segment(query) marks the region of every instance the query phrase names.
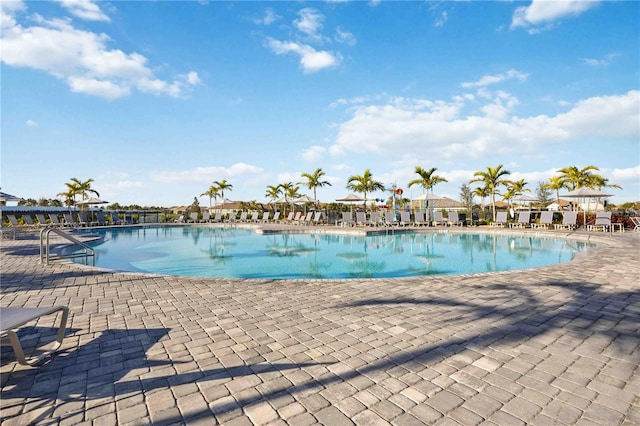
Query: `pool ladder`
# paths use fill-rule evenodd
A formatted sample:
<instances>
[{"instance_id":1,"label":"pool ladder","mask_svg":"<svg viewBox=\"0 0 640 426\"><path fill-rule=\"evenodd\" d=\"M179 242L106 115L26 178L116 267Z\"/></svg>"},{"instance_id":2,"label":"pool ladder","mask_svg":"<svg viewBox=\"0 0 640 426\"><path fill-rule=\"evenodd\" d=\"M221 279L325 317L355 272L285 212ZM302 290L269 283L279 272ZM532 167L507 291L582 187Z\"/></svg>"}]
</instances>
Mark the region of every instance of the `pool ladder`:
<instances>
[{"instance_id":1,"label":"pool ladder","mask_svg":"<svg viewBox=\"0 0 640 426\"><path fill-rule=\"evenodd\" d=\"M40 231L40 263L42 264L49 265L52 260L65 258L69 259L76 258L84 258L84 264L88 266L88 259L91 258L92 262L91 261L92 266L95 266L95 250L85 243L55 227L46 227ZM49 237L52 232L65 239L79 246L83 249L82 252L66 254L52 255L50 251L50 239Z\"/></svg>"}]
</instances>

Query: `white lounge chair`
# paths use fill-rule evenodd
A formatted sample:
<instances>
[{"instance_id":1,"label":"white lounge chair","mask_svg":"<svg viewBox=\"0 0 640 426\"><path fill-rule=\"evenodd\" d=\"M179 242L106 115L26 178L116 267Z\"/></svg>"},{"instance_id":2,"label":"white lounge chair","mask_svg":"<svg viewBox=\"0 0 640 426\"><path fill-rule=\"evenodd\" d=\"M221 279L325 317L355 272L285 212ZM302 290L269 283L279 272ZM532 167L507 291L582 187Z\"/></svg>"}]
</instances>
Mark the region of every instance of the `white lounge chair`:
<instances>
[{"instance_id":1,"label":"white lounge chair","mask_svg":"<svg viewBox=\"0 0 640 426\"><path fill-rule=\"evenodd\" d=\"M396 218L394 212L390 211L386 211L384 217L384 225L387 226L395 226L397 223Z\"/></svg>"},{"instance_id":2,"label":"white lounge chair","mask_svg":"<svg viewBox=\"0 0 640 426\"><path fill-rule=\"evenodd\" d=\"M425 219L425 213L421 211L416 211L414 214L414 222L416 226L427 226L428 224Z\"/></svg>"},{"instance_id":3,"label":"white lounge chair","mask_svg":"<svg viewBox=\"0 0 640 426\"><path fill-rule=\"evenodd\" d=\"M312 221L313 225L317 225L323 222L324 220L323 216L324 216L322 211L316 211L314 214Z\"/></svg>"},{"instance_id":4,"label":"white lounge chair","mask_svg":"<svg viewBox=\"0 0 640 426\"><path fill-rule=\"evenodd\" d=\"M273 218L272 218L271 222L275 223L279 223L280 221L280 211L276 211Z\"/></svg>"},{"instance_id":5,"label":"white lounge chair","mask_svg":"<svg viewBox=\"0 0 640 426\"><path fill-rule=\"evenodd\" d=\"M448 211L448 215L447 226L462 226L462 222L459 220L459 216L457 211L456 211L450 210L452 211Z\"/></svg>"},{"instance_id":6,"label":"white lounge chair","mask_svg":"<svg viewBox=\"0 0 640 426\"><path fill-rule=\"evenodd\" d=\"M360 226L364 226L367 224L366 213L367 212L356 212L356 225Z\"/></svg>"},{"instance_id":7,"label":"white lounge chair","mask_svg":"<svg viewBox=\"0 0 640 426\"><path fill-rule=\"evenodd\" d=\"M222 221L222 212L218 211L215 214L213 219L212 222L217 223L223 222Z\"/></svg>"},{"instance_id":8,"label":"white lounge chair","mask_svg":"<svg viewBox=\"0 0 640 426\"><path fill-rule=\"evenodd\" d=\"M400 226L404 226L411 225L411 213L407 211L402 211L404 212L401 212L400 222Z\"/></svg>"},{"instance_id":9,"label":"white lounge chair","mask_svg":"<svg viewBox=\"0 0 640 426\"><path fill-rule=\"evenodd\" d=\"M351 212L342 212L342 219L340 223L343 225L341 226L354 226L355 224L353 217Z\"/></svg>"},{"instance_id":10,"label":"white lounge chair","mask_svg":"<svg viewBox=\"0 0 640 426\"><path fill-rule=\"evenodd\" d=\"M61 347L64 337L69 310L63 306L56 307L34 308L4 308L0 309L0 337L2 340L1 346L12 346L18 362L23 365L33 366L52 354ZM26 359L17 334L18 329L28 323L36 320L43 316L53 314L58 312L62 312L55 343L53 347L30 359Z\"/></svg>"},{"instance_id":11,"label":"white lounge chair","mask_svg":"<svg viewBox=\"0 0 640 426\"><path fill-rule=\"evenodd\" d=\"M631 217L632 222L634 226L633 231L638 232L640 232L640 217Z\"/></svg>"},{"instance_id":12,"label":"white lounge chair","mask_svg":"<svg viewBox=\"0 0 640 426\"><path fill-rule=\"evenodd\" d=\"M577 212L564 212L563 217L563 221L561 224L557 224L555 225L555 229L566 229L573 230L576 228L577 222Z\"/></svg>"},{"instance_id":13,"label":"white lounge chair","mask_svg":"<svg viewBox=\"0 0 640 426\"><path fill-rule=\"evenodd\" d=\"M202 215L201 223L209 223L210 221L210 213L207 211L205 211Z\"/></svg>"},{"instance_id":14,"label":"white lounge chair","mask_svg":"<svg viewBox=\"0 0 640 426\"><path fill-rule=\"evenodd\" d=\"M268 223L270 219L270 211L265 211L263 214L261 221L263 223Z\"/></svg>"},{"instance_id":15,"label":"white lounge chair","mask_svg":"<svg viewBox=\"0 0 640 426\"><path fill-rule=\"evenodd\" d=\"M510 227L514 228L515 227L521 228L525 228L529 226L530 218L531 213L528 211L525 212L519 212L518 218L517 222L512 223L511 222Z\"/></svg>"},{"instance_id":16,"label":"white lounge chair","mask_svg":"<svg viewBox=\"0 0 640 426\"><path fill-rule=\"evenodd\" d=\"M432 224L435 226L441 225L445 225L447 223L446 222L443 216L443 212L441 211L434 211L433 214L433 219Z\"/></svg>"},{"instance_id":17,"label":"white lounge chair","mask_svg":"<svg viewBox=\"0 0 640 426\"><path fill-rule=\"evenodd\" d=\"M537 223L532 223L531 225L532 229L543 228L547 229L550 225L551 227L553 220L553 211L543 211L542 213L541 211L540 221Z\"/></svg>"},{"instance_id":18,"label":"white lounge chair","mask_svg":"<svg viewBox=\"0 0 640 426\"><path fill-rule=\"evenodd\" d=\"M611 211L607 212L597 212L595 222L592 224L588 225L587 230L590 231L598 231L600 230L605 231L609 231L611 228Z\"/></svg>"},{"instance_id":19,"label":"white lounge chair","mask_svg":"<svg viewBox=\"0 0 640 426\"><path fill-rule=\"evenodd\" d=\"M496 215L496 220L490 224L493 227L504 227L507 223L507 212L497 212Z\"/></svg>"}]
</instances>

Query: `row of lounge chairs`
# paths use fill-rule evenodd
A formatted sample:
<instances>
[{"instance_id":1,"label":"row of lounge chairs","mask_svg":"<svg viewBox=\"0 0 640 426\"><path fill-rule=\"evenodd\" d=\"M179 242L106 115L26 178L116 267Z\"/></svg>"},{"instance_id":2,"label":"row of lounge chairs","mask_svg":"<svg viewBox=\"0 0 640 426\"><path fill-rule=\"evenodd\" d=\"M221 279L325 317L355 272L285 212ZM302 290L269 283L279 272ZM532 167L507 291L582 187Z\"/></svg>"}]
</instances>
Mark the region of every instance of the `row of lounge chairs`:
<instances>
[{"instance_id":1,"label":"row of lounge chairs","mask_svg":"<svg viewBox=\"0 0 640 426\"><path fill-rule=\"evenodd\" d=\"M12 228L18 229L20 227L41 227L48 226L69 227L92 226L108 225L106 224L117 225L124 224L124 221L120 219L117 213L113 212L109 215L109 219L107 221L104 211L97 211L94 218L92 213L87 214L82 212L78 213L66 212L62 213L62 220L57 213L36 213L35 218L30 214L22 214L20 216L25 225L20 225L18 218L15 214L5 214Z\"/></svg>"},{"instance_id":2,"label":"row of lounge chairs","mask_svg":"<svg viewBox=\"0 0 640 426\"><path fill-rule=\"evenodd\" d=\"M434 212L433 220L429 221L426 218L424 212L415 212L412 216L411 212L404 211L398 216L392 212L389 211L385 212L372 212L368 215L364 212L356 212L355 220L351 212L342 212L342 219L338 221L338 225L347 226L383 226L388 227L423 226L427 226L431 225L436 226L440 225L445 226L461 226L465 223L461 219L456 211L449 211L447 219L443 217L443 212L439 211Z\"/></svg>"},{"instance_id":3,"label":"row of lounge chairs","mask_svg":"<svg viewBox=\"0 0 640 426\"><path fill-rule=\"evenodd\" d=\"M223 218L223 212L217 212L212 218L208 212L203 212L201 217L197 212L192 212L186 220L184 215L176 220L180 223L276 223L299 224L315 224L326 223L323 212L319 211L310 211L306 213L300 212L290 212L286 219L280 217L280 211L273 212L273 217L271 211L266 211L262 213L256 211L251 213L242 210L239 217L235 214L231 214Z\"/></svg>"}]
</instances>

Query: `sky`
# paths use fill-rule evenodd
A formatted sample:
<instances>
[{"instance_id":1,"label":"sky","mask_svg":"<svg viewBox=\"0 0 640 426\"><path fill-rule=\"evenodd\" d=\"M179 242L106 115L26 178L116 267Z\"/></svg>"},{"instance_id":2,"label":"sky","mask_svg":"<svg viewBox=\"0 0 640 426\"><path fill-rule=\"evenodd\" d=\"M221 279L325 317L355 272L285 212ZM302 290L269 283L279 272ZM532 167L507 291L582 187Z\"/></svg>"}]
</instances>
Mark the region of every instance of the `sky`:
<instances>
[{"instance_id":1,"label":"sky","mask_svg":"<svg viewBox=\"0 0 640 426\"><path fill-rule=\"evenodd\" d=\"M606 188L615 204L640 200L640 2L634 1L393 1L235 1L5 1L0 2L1 114L1 191L25 198L55 198L73 178L94 180L91 187L110 203L162 206L190 205L196 196L201 205L210 205L210 197L200 196L216 181L227 180L234 188L224 194L230 200L268 202L266 186L305 181L300 175L321 168L331 185L316 189L319 201L330 202L347 194L347 179L370 170L376 181L403 189L405 197L418 197L424 189L406 184L417 177L414 167L437 168L435 174L448 180L433 187L433 193L459 200L460 189L476 172L503 165L512 180L524 179L532 193L562 167L595 165L602 176L623 189ZM301 185L300 193L312 196L314 192ZM370 197L385 198L390 194L376 193Z\"/></svg>"}]
</instances>

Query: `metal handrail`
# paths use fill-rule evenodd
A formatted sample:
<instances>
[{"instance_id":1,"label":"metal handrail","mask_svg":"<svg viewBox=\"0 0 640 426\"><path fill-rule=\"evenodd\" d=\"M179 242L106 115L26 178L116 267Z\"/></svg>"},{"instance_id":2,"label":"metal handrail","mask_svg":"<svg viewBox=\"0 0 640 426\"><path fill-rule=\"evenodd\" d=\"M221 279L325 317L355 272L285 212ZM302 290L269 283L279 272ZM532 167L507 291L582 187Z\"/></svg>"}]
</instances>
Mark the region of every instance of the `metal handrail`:
<instances>
[{"instance_id":1,"label":"metal handrail","mask_svg":"<svg viewBox=\"0 0 640 426\"><path fill-rule=\"evenodd\" d=\"M62 258L70 258L85 257L85 264L87 264L88 258L92 257L92 266L95 266L95 250L85 243L55 227L46 227L40 231L40 263L43 263L48 266L50 260ZM61 254L53 257L50 252L50 247L49 236L51 232L52 232L83 248L83 253L74 253L66 255Z\"/></svg>"}]
</instances>

